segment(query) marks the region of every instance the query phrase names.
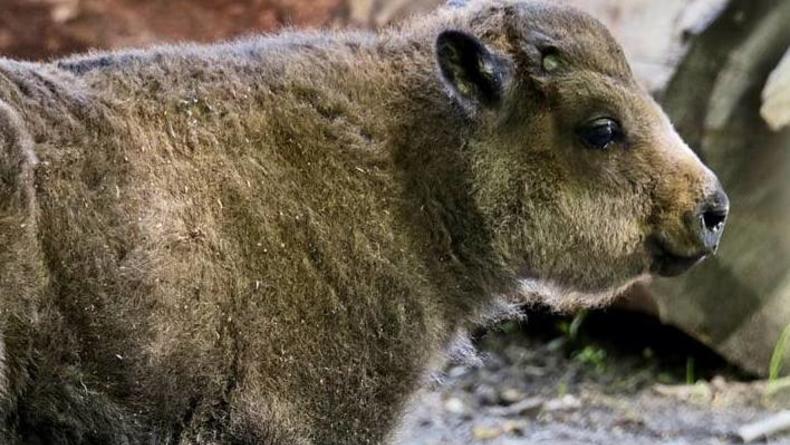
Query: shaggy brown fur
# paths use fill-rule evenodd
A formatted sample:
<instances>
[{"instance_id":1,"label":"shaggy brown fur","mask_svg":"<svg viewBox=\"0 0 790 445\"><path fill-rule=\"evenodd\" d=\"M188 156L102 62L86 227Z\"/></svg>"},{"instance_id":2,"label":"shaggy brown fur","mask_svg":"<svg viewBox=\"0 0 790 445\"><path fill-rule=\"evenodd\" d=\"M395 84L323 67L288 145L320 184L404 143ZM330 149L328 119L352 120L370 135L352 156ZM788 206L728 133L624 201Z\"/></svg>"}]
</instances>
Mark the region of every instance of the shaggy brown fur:
<instances>
[{"instance_id":1,"label":"shaggy brown fur","mask_svg":"<svg viewBox=\"0 0 790 445\"><path fill-rule=\"evenodd\" d=\"M458 331L477 321L498 297L540 298L559 306L603 304L610 294L649 272L656 255L649 240L658 237L680 255L691 255L696 245L681 221L716 185L715 178L681 142L658 107L635 82L618 46L600 24L577 11L530 2L496 1L444 8L430 17L381 33L290 33L209 47L181 46L86 56L42 65L0 60L0 353L0 444L359 444L384 442L427 368ZM479 37L490 50L479 77L468 77L451 56L439 70L436 39L445 30L464 30L453 38ZM579 143L576 126L604 113L620 120L628 140L602 151ZM485 46L468 46L483 55Z\"/></svg>"}]
</instances>

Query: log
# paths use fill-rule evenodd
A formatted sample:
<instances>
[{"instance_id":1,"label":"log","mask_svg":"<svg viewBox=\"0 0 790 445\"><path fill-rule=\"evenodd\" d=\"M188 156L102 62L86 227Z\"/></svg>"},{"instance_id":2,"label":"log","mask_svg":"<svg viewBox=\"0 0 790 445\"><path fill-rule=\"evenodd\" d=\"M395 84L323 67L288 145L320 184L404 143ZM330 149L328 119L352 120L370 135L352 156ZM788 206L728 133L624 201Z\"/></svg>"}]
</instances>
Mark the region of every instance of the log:
<instances>
[{"instance_id":1,"label":"log","mask_svg":"<svg viewBox=\"0 0 790 445\"><path fill-rule=\"evenodd\" d=\"M650 288L662 319L679 327L705 342L731 361L758 375L768 375L770 361L781 332L790 322L790 128L774 131L760 115L766 81L790 45L790 2L770 0L731 0L719 16L698 34L691 37L687 51L668 84L661 101L683 137L719 176L731 198L731 214L719 254L680 279L655 281ZM790 365L790 351L777 351ZM790 366L784 366L781 374L788 374Z\"/></svg>"}]
</instances>

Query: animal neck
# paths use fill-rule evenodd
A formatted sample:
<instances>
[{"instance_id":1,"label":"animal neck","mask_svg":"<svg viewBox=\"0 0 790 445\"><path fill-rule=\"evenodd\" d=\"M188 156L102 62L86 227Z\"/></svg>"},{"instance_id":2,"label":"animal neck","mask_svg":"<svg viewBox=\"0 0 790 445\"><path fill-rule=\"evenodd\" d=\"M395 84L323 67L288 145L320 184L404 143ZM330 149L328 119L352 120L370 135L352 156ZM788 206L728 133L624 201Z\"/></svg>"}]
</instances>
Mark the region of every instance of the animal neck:
<instances>
[{"instance_id":1,"label":"animal neck","mask_svg":"<svg viewBox=\"0 0 790 445\"><path fill-rule=\"evenodd\" d=\"M469 151L480 124L463 110L445 90L436 73L432 43L426 40L399 41L403 56L388 57L389 70L401 76L391 85L386 106L382 108L382 118L387 122L386 141L403 197L402 217L411 231L434 281L442 288L443 298L452 300L442 305L455 311L450 317L460 320L475 316L493 295L505 293L512 279L494 247L493 237L475 201ZM397 63L404 60L411 65L398 70Z\"/></svg>"}]
</instances>

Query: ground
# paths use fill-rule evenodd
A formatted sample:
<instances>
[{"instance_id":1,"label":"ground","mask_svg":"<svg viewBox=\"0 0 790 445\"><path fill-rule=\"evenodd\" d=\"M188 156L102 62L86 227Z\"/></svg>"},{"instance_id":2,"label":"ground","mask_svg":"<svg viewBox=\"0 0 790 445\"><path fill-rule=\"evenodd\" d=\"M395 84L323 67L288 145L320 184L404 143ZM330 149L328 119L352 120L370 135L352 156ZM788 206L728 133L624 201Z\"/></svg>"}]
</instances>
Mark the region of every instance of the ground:
<instances>
[{"instance_id":1,"label":"ground","mask_svg":"<svg viewBox=\"0 0 790 445\"><path fill-rule=\"evenodd\" d=\"M415 401L403 426L398 445L433 445L484 444L488 445L551 444L705 445L739 443L735 430L744 425L770 416L780 404L766 395L768 385L734 369L702 346L678 332L644 317L614 313L598 313L572 320L533 313L522 323L511 322L481 335L476 341L483 363L449 364L443 379L421 394ZM790 436L780 436L763 443L790 444Z\"/></svg>"}]
</instances>

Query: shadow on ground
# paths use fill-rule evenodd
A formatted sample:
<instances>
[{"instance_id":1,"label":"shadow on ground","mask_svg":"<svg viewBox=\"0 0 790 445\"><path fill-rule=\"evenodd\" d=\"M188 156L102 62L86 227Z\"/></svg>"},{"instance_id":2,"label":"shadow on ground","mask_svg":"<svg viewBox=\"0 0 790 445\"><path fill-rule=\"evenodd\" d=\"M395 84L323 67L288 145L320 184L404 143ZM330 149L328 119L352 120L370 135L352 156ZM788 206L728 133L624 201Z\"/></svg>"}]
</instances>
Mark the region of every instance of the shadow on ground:
<instances>
[{"instance_id":1,"label":"shadow on ground","mask_svg":"<svg viewBox=\"0 0 790 445\"><path fill-rule=\"evenodd\" d=\"M739 443L734 431L742 425L769 416L777 405L766 396L767 385L731 367L707 348L676 330L659 324L651 318L617 312L592 313L571 319L534 312L522 323L508 322L475 338L483 364L449 364L441 381L419 395L412 405L399 437L398 445L486 444L491 445L534 444L568 445L572 444L697 445ZM766 443L790 445L790 438L775 438Z\"/></svg>"}]
</instances>

